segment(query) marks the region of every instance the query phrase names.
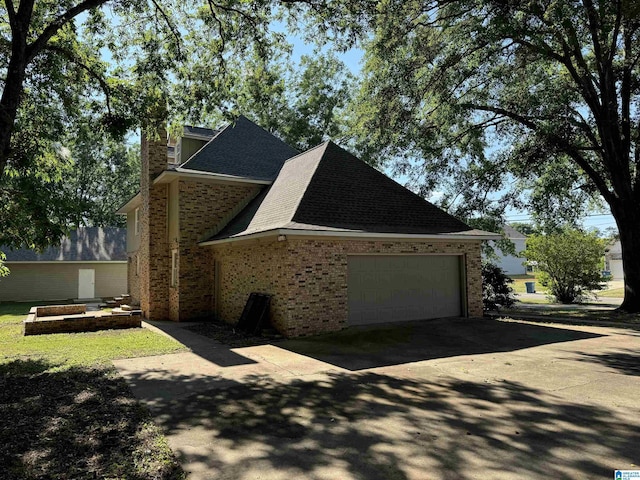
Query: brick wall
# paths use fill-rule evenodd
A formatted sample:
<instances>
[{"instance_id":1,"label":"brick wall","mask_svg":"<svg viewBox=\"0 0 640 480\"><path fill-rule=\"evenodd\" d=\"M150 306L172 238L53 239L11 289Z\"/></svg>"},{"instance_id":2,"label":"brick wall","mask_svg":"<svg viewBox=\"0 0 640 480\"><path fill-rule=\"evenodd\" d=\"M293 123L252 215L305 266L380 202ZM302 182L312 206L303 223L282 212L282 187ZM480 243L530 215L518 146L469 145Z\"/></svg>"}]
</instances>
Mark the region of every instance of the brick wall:
<instances>
[{"instance_id":1,"label":"brick wall","mask_svg":"<svg viewBox=\"0 0 640 480\"><path fill-rule=\"evenodd\" d=\"M169 288L171 260L167 237L167 184L156 185L152 184L153 179L166 168L167 160L166 135L165 130L161 128L156 138L149 138L143 133L141 139L141 193L142 201L140 218L141 234L140 247L138 251L140 258L140 304L144 317L154 320L160 320L169 318L168 290Z\"/></svg>"},{"instance_id":2,"label":"brick wall","mask_svg":"<svg viewBox=\"0 0 640 480\"><path fill-rule=\"evenodd\" d=\"M480 253L480 243L462 242L415 242L381 241L294 239L290 238L287 242L289 251L287 267L292 273L294 282L289 291L287 306L287 336L296 336L338 330L347 326L348 307L347 302L347 255L352 254L462 254L465 261L467 309L469 316L482 316L482 289Z\"/></svg>"},{"instance_id":3,"label":"brick wall","mask_svg":"<svg viewBox=\"0 0 640 480\"><path fill-rule=\"evenodd\" d=\"M278 242L273 239L265 242L246 244L230 243L217 246L212 248L214 260L219 262L218 295L216 302L216 312L219 318L232 324L238 321L250 293L255 292L267 293L272 295L270 311L271 322L281 332L287 332L287 306L290 285L293 281L286 267L287 259L289 254L286 242Z\"/></svg>"},{"instance_id":4,"label":"brick wall","mask_svg":"<svg viewBox=\"0 0 640 480\"><path fill-rule=\"evenodd\" d=\"M353 254L461 254L464 259L467 278L467 308L469 316L482 316L482 299L479 243L459 242L418 242L298 239L290 237L284 242L268 241L238 244L232 243L213 247L214 256L220 263L218 315L224 320L234 324L238 320L250 291L257 291L272 294L271 320L276 328L287 336L298 336L338 330L347 326L347 255Z\"/></svg>"},{"instance_id":5,"label":"brick wall","mask_svg":"<svg viewBox=\"0 0 640 480\"><path fill-rule=\"evenodd\" d=\"M260 190L256 185L214 184L188 180L179 180L179 237L177 242L172 242L171 248L177 248L179 257L179 274L178 285L171 289L171 318L175 320L185 320L210 316L214 310L214 263L211 250L198 246L199 242L218 231L230 218L231 214L239 212Z\"/></svg>"}]
</instances>

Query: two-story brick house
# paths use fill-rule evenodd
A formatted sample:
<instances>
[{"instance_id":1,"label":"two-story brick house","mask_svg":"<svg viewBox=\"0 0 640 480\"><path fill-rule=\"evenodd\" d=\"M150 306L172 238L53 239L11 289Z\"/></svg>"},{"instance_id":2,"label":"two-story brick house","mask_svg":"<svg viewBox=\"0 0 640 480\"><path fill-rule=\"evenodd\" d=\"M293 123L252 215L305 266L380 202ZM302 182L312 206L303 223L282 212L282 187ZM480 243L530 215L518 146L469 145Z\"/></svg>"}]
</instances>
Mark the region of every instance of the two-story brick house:
<instances>
[{"instance_id":1,"label":"two-story brick house","mask_svg":"<svg viewBox=\"0 0 640 480\"><path fill-rule=\"evenodd\" d=\"M255 291L272 294L270 322L287 337L342 329L349 325L445 317L482 315L480 241L497 238L495 234L474 230L408 190L329 141L301 154L242 116L233 124L217 132L189 128L168 161L165 135L158 140L142 139L141 192L118 211L128 217L129 290L134 299L139 301L145 318L183 321L215 315L230 323L238 320L249 294Z\"/></svg>"}]
</instances>

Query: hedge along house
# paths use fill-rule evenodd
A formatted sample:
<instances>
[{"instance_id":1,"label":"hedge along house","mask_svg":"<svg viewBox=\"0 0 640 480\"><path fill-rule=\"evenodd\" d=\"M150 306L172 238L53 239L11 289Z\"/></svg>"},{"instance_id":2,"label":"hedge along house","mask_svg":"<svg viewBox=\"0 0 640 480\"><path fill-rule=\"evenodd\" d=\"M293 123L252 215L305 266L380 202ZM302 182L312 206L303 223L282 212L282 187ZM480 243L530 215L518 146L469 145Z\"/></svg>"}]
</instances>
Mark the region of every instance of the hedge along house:
<instances>
[{"instance_id":1,"label":"hedge along house","mask_svg":"<svg viewBox=\"0 0 640 480\"><path fill-rule=\"evenodd\" d=\"M76 299L90 299L117 296L127 291L126 229L120 228L108 228L84 227L73 231L61 240L60 244L40 252L30 249L13 250L6 247L0 247L7 257L6 264L11 273L8 277L0 278L0 301L66 301Z\"/></svg>"},{"instance_id":2,"label":"hedge along house","mask_svg":"<svg viewBox=\"0 0 640 480\"><path fill-rule=\"evenodd\" d=\"M146 318L181 321L214 315L233 324L238 320L249 294L256 291L272 295L270 322L287 337L337 330L352 325L445 317L480 316L482 312L480 241L500 238L495 234L474 230L408 190L329 141L300 154L242 116L233 124L218 132L192 156L168 168L166 142L142 140L141 192L118 211L128 216L128 225L139 233L129 236L128 254L130 259L129 280L130 292L139 302Z\"/></svg>"}]
</instances>

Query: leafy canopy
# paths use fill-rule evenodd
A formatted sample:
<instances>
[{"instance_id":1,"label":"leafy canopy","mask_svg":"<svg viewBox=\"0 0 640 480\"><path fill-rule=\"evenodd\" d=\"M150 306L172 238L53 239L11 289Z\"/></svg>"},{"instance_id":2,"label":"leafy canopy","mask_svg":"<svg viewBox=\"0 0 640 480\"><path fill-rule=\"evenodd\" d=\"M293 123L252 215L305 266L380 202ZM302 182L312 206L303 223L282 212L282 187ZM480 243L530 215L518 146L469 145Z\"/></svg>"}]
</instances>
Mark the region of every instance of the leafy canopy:
<instances>
[{"instance_id":1,"label":"leafy canopy","mask_svg":"<svg viewBox=\"0 0 640 480\"><path fill-rule=\"evenodd\" d=\"M425 195L437 186L446 192L441 203L452 212L468 218L475 215L500 217L508 206L530 209L540 222L555 227L577 223L585 211L604 200L615 209L619 202L629 202L639 190L640 97L640 3L622 0L604 2L535 0L521 1L487 0L438 1L386 0L378 4L381 14L369 17L374 34L366 43L365 77L356 106L356 121L363 152L380 159L393 158L396 172L408 176Z\"/></svg>"}]
</instances>

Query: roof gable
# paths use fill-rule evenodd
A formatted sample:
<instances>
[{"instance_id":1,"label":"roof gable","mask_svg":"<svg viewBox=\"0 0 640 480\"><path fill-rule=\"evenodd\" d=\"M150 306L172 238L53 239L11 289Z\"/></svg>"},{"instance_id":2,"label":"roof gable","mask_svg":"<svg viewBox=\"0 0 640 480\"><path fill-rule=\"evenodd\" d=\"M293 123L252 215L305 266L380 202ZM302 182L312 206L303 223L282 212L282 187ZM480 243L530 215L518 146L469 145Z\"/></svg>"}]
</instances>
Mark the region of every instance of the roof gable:
<instances>
[{"instance_id":1,"label":"roof gable","mask_svg":"<svg viewBox=\"0 0 640 480\"><path fill-rule=\"evenodd\" d=\"M257 179L273 180L277 175L285 161L299 152L243 116L239 116L235 123L228 126L216 134L208 143L181 166L182 168L220 174Z\"/></svg>"},{"instance_id":2,"label":"roof gable","mask_svg":"<svg viewBox=\"0 0 640 480\"><path fill-rule=\"evenodd\" d=\"M504 236L507 238L512 240L517 239L525 239L528 237L524 234L523 234L510 225L506 224L504 225L503 226Z\"/></svg>"},{"instance_id":3,"label":"roof gable","mask_svg":"<svg viewBox=\"0 0 640 480\"><path fill-rule=\"evenodd\" d=\"M84 227L71 231L69 235L62 238L60 245L50 247L40 253L35 250L26 248L13 250L6 247L0 247L0 251L4 251L8 262L27 262L82 261L126 261L126 228L121 228Z\"/></svg>"},{"instance_id":4,"label":"roof gable","mask_svg":"<svg viewBox=\"0 0 640 480\"><path fill-rule=\"evenodd\" d=\"M451 233L470 230L467 225L427 201L330 141L293 218L293 222L380 233Z\"/></svg>"},{"instance_id":5,"label":"roof gable","mask_svg":"<svg viewBox=\"0 0 640 480\"><path fill-rule=\"evenodd\" d=\"M287 160L272 186L260 194L240 215L211 240L217 240L248 235L276 229L293 229L323 231L416 234L454 234L472 231L470 227L402 186L332 142L328 142Z\"/></svg>"}]
</instances>

